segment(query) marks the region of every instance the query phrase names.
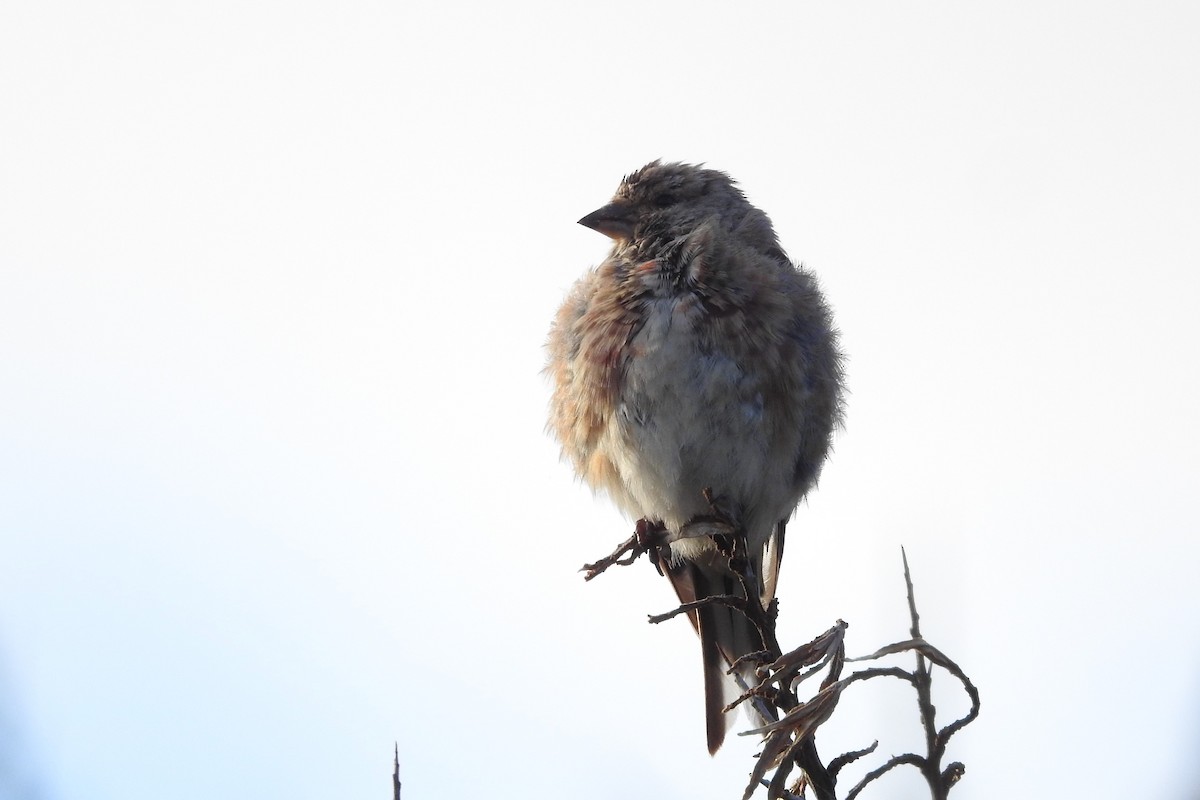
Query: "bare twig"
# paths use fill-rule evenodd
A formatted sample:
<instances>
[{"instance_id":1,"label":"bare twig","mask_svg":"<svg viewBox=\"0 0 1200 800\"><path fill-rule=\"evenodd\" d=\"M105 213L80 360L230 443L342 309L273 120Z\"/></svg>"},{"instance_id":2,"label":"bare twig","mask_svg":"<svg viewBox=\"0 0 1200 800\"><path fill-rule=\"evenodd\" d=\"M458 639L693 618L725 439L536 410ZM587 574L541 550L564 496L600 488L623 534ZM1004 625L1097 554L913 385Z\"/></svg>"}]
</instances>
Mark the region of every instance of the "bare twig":
<instances>
[{"instance_id":1,"label":"bare twig","mask_svg":"<svg viewBox=\"0 0 1200 800\"><path fill-rule=\"evenodd\" d=\"M671 611L655 615L648 615L648 619L651 624L658 624L685 613L710 605L724 605L745 613L747 604L744 598L731 595L711 595L695 601L683 603Z\"/></svg>"},{"instance_id":2,"label":"bare twig","mask_svg":"<svg viewBox=\"0 0 1200 800\"><path fill-rule=\"evenodd\" d=\"M640 547L636 533L620 545L610 554L593 563L587 563L579 570L585 572L585 580L590 581L613 565L627 565L631 564L646 551ZM632 553L628 558L621 558L627 553Z\"/></svg>"},{"instance_id":3,"label":"bare twig","mask_svg":"<svg viewBox=\"0 0 1200 800\"><path fill-rule=\"evenodd\" d=\"M847 800L853 800L867 785L880 777L895 767L905 764L910 764L920 768L925 760L912 753L893 757L881 767L871 771L857 784L851 790L847 796Z\"/></svg>"},{"instance_id":4,"label":"bare twig","mask_svg":"<svg viewBox=\"0 0 1200 800\"><path fill-rule=\"evenodd\" d=\"M827 768L831 776L835 778L843 767L853 762L866 755L872 754L878 747L879 742L876 739L869 747L854 751L844 753L834 758L829 764Z\"/></svg>"},{"instance_id":5,"label":"bare twig","mask_svg":"<svg viewBox=\"0 0 1200 800\"><path fill-rule=\"evenodd\" d=\"M657 549L668 542L667 532L661 523L655 523L642 519L637 522L634 534L618 546L613 552L593 563L586 564L579 570L585 573L585 581L590 581L614 565L628 566L644 554L650 553L656 568L661 576L662 570L657 553Z\"/></svg>"},{"instance_id":6,"label":"bare twig","mask_svg":"<svg viewBox=\"0 0 1200 800\"><path fill-rule=\"evenodd\" d=\"M401 784L399 776L398 747L398 743L394 743L394 769L392 778L393 786L393 800L401 800Z\"/></svg>"},{"instance_id":7,"label":"bare twig","mask_svg":"<svg viewBox=\"0 0 1200 800\"><path fill-rule=\"evenodd\" d=\"M783 786L790 763L803 770L802 784L811 787L818 800L835 799L837 777L843 767L876 750L878 742L865 749L841 754L824 767L816 754L815 732L831 717L843 692L854 683L888 676L911 685L917 691L919 714L926 737L926 755L910 753L895 756L863 777L849 792L847 800L858 796L866 786L900 765L915 766L927 780L934 800L945 800L949 790L966 771L959 761L941 768L948 740L956 732L978 716L978 692L957 664L921 636L910 569L903 553L907 597L911 621L910 639L881 647L869 655L847 660L844 650L846 624L841 621L823 635L759 668L760 684L747 690L732 706L749 697L770 700L782 714L779 719L745 733L764 735L767 739L752 772L746 799L760 783L768 786L768 800L785 796ZM972 704L966 716L938 730L931 695L932 667L942 667L960 681ZM910 671L896 666L867 667L842 678L840 674L844 662L871 661L906 652L917 655L916 669ZM802 704L798 701L792 691L806 680L821 672L827 672L816 695ZM764 775L774 768L775 776L768 781Z\"/></svg>"}]
</instances>

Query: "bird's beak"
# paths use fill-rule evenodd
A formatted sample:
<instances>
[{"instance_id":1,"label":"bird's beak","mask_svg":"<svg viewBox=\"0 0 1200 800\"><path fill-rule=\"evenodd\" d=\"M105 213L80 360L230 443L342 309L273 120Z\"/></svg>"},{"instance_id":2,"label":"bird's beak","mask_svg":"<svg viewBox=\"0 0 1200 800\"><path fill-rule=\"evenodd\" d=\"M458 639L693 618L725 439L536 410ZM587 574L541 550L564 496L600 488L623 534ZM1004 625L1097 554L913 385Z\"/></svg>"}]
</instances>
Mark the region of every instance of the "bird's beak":
<instances>
[{"instance_id":1,"label":"bird's beak","mask_svg":"<svg viewBox=\"0 0 1200 800\"><path fill-rule=\"evenodd\" d=\"M613 202L598 209L583 217L578 223L616 240L627 240L633 237L634 228L632 211L627 204L617 202Z\"/></svg>"}]
</instances>

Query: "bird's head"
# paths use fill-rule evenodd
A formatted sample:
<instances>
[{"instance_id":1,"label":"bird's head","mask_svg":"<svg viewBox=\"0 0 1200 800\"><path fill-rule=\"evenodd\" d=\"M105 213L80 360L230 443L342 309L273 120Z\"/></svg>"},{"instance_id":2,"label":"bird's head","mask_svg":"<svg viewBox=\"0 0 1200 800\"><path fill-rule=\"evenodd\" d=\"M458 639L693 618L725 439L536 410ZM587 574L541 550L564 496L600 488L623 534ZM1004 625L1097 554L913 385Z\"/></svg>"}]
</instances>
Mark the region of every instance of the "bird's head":
<instances>
[{"instance_id":1,"label":"bird's head","mask_svg":"<svg viewBox=\"0 0 1200 800\"><path fill-rule=\"evenodd\" d=\"M655 161L624 177L611 202L582 218L579 223L612 238L617 248L630 248L641 256L652 257L689 236L706 222L723 231L767 248L778 245L769 221L763 213L752 206L731 178L723 172L690 164Z\"/></svg>"}]
</instances>

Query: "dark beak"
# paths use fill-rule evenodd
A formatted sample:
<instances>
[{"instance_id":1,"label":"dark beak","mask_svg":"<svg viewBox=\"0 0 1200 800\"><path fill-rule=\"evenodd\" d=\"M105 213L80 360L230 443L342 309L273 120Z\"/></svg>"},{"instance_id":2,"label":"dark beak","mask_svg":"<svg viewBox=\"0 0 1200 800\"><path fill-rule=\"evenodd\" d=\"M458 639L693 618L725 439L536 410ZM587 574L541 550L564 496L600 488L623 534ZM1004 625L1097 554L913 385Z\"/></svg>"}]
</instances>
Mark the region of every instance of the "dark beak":
<instances>
[{"instance_id":1,"label":"dark beak","mask_svg":"<svg viewBox=\"0 0 1200 800\"><path fill-rule=\"evenodd\" d=\"M596 210L579 220L578 223L616 240L627 240L633 238L634 224L632 211L625 203L613 202Z\"/></svg>"}]
</instances>

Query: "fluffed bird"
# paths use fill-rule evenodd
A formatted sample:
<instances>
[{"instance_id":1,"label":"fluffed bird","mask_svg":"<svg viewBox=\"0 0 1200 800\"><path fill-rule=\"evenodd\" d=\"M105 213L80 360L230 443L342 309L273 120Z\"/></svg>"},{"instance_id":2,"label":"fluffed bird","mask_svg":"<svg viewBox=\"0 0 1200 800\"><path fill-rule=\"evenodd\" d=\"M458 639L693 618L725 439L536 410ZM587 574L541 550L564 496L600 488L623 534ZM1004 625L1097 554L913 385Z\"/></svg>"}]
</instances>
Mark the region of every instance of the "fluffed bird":
<instances>
[{"instance_id":1,"label":"fluffed bird","mask_svg":"<svg viewBox=\"0 0 1200 800\"><path fill-rule=\"evenodd\" d=\"M717 595L745 595L743 579L765 610L774 598L786 523L819 476L843 409L843 371L832 314L812 274L789 261L766 214L751 205L728 174L696 165L655 161L624 177L611 201L578 222L613 239L608 257L574 284L549 331L547 371L554 384L549 426L578 475L595 490L607 494L630 518L647 520L665 530L671 540L663 566L682 604ZM739 657L763 649L762 636L744 614L724 604L708 604L688 613L700 639L703 659L708 750L714 754L722 744L728 725L723 707L742 692L728 670ZM718 507L745 536L747 563L740 578L731 565L728 549L694 521L711 517ZM753 685L753 664L743 664L734 672Z\"/></svg>"}]
</instances>

